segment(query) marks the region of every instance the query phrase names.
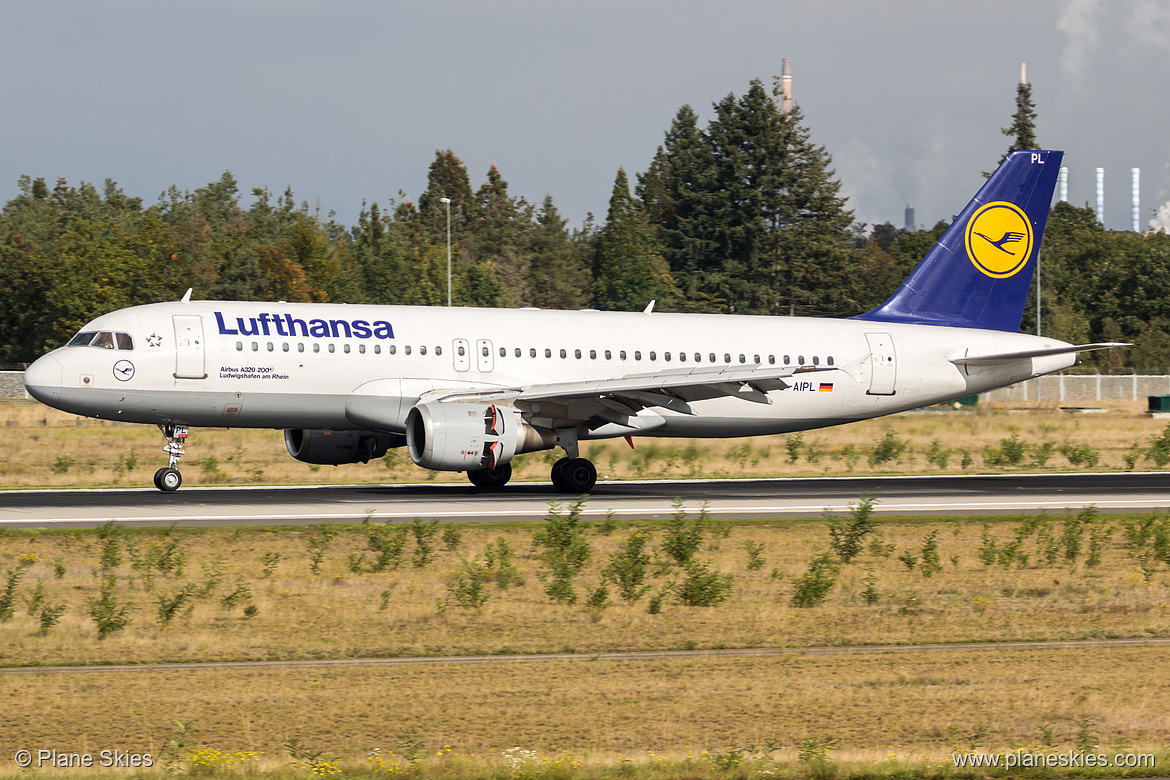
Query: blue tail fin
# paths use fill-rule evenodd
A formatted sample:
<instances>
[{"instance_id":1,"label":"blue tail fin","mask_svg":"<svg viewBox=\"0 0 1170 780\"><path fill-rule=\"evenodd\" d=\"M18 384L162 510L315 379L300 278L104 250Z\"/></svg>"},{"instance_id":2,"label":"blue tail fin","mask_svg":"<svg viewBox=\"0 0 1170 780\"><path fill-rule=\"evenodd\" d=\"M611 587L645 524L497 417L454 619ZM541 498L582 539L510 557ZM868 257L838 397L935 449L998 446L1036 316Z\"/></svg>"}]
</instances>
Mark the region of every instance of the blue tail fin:
<instances>
[{"instance_id":1,"label":"blue tail fin","mask_svg":"<svg viewBox=\"0 0 1170 780\"><path fill-rule=\"evenodd\" d=\"M900 287L883 305L854 319L876 321L1018 331L1022 318L1063 154L1059 151L1016 151L1009 155Z\"/></svg>"}]
</instances>

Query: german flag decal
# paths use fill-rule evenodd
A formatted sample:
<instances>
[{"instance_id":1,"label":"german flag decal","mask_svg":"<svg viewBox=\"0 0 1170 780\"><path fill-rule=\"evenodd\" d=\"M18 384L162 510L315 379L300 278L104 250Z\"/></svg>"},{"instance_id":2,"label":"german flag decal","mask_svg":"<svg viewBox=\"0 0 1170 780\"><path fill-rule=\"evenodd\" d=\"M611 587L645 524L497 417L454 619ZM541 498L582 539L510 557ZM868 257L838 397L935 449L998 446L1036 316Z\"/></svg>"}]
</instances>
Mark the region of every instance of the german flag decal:
<instances>
[{"instance_id":1,"label":"german flag decal","mask_svg":"<svg viewBox=\"0 0 1170 780\"><path fill-rule=\"evenodd\" d=\"M821 382L818 388L820 392L833 392L833 383L829 382Z\"/></svg>"}]
</instances>

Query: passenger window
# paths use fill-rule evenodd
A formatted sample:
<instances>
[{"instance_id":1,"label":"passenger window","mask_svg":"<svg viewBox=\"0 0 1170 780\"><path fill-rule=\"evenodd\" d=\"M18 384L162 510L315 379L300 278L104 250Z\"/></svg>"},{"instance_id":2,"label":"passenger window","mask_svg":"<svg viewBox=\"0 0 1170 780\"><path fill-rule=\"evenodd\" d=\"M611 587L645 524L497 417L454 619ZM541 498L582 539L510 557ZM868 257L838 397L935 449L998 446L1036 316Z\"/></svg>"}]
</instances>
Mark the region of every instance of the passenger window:
<instances>
[{"instance_id":1,"label":"passenger window","mask_svg":"<svg viewBox=\"0 0 1170 780\"><path fill-rule=\"evenodd\" d=\"M380 355L381 353L381 346L377 344L375 344L373 349L374 353Z\"/></svg>"},{"instance_id":2,"label":"passenger window","mask_svg":"<svg viewBox=\"0 0 1170 780\"><path fill-rule=\"evenodd\" d=\"M802 366L805 365L805 358L803 355L799 355L797 359L798 360L798 364Z\"/></svg>"},{"instance_id":3,"label":"passenger window","mask_svg":"<svg viewBox=\"0 0 1170 780\"><path fill-rule=\"evenodd\" d=\"M608 360L612 360L612 354L611 350L605 350L604 355L605 358L608 362Z\"/></svg>"},{"instance_id":4,"label":"passenger window","mask_svg":"<svg viewBox=\"0 0 1170 780\"><path fill-rule=\"evenodd\" d=\"M619 350L619 359L623 361L627 359L627 354L625 350L621 350L620 352Z\"/></svg>"},{"instance_id":5,"label":"passenger window","mask_svg":"<svg viewBox=\"0 0 1170 780\"><path fill-rule=\"evenodd\" d=\"M116 333L116 337L118 349L128 351L133 349L133 342L131 336L126 333Z\"/></svg>"},{"instance_id":6,"label":"passenger window","mask_svg":"<svg viewBox=\"0 0 1170 780\"><path fill-rule=\"evenodd\" d=\"M466 352L465 347L461 345L458 349L457 353L459 357L465 356Z\"/></svg>"},{"instance_id":7,"label":"passenger window","mask_svg":"<svg viewBox=\"0 0 1170 780\"><path fill-rule=\"evenodd\" d=\"M358 350L359 354L365 354L366 352L366 347L363 343L358 345Z\"/></svg>"},{"instance_id":8,"label":"passenger window","mask_svg":"<svg viewBox=\"0 0 1170 780\"><path fill-rule=\"evenodd\" d=\"M243 351L244 347L243 342L239 341L236 342L236 347L237 351Z\"/></svg>"},{"instance_id":9,"label":"passenger window","mask_svg":"<svg viewBox=\"0 0 1170 780\"><path fill-rule=\"evenodd\" d=\"M654 351L650 351L649 353L649 357L650 361L655 361L657 357L656 352Z\"/></svg>"},{"instance_id":10,"label":"passenger window","mask_svg":"<svg viewBox=\"0 0 1170 780\"><path fill-rule=\"evenodd\" d=\"M436 356L441 356L442 354L442 347L440 346L436 346L435 348L435 352Z\"/></svg>"},{"instance_id":11,"label":"passenger window","mask_svg":"<svg viewBox=\"0 0 1170 780\"><path fill-rule=\"evenodd\" d=\"M684 352L680 352L679 355L679 359L681 362L685 362L687 358L686 353Z\"/></svg>"},{"instance_id":12,"label":"passenger window","mask_svg":"<svg viewBox=\"0 0 1170 780\"><path fill-rule=\"evenodd\" d=\"M514 357L518 358L522 357L522 352L521 348L515 348L514 353Z\"/></svg>"},{"instance_id":13,"label":"passenger window","mask_svg":"<svg viewBox=\"0 0 1170 780\"><path fill-rule=\"evenodd\" d=\"M537 356L537 350L534 348L530 348L529 352L530 358L536 358Z\"/></svg>"},{"instance_id":14,"label":"passenger window","mask_svg":"<svg viewBox=\"0 0 1170 780\"><path fill-rule=\"evenodd\" d=\"M665 352L664 354L664 358L668 363L671 359L671 353L669 352Z\"/></svg>"},{"instance_id":15,"label":"passenger window","mask_svg":"<svg viewBox=\"0 0 1170 780\"><path fill-rule=\"evenodd\" d=\"M709 362L714 363L716 362L716 357L715 353L710 353L709 356Z\"/></svg>"},{"instance_id":16,"label":"passenger window","mask_svg":"<svg viewBox=\"0 0 1170 780\"><path fill-rule=\"evenodd\" d=\"M305 347L304 343L298 343L298 351L299 353L303 353L305 351Z\"/></svg>"},{"instance_id":17,"label":"passenger window","mask_svg":"<svg viewBox=\"0 0 1170 780\"><path fill-rule=\"evenodd\" d=\"M426 346L420 346L419 351L420 356L424 356L427 354L427 350Z\"/></svg>"},{"instance_id":18,"label":"passenger window","mask_svg":"<svg viewBox=\"0 0 1170 780\"><path fill-rule=\"evenodd\" d=\"M834 365L834 359L832 356L828 356L827 359L827 365L832 366Z\"/></svg>"},{"instance_id":19,"label":"passenger window","mask_svg":"<svg viewBox=\"0 0 1170 780\"><path fill-rule=\"evenodd\" d=\"M286 352L290 352L290 347L288 343L283 341L282 346L282 351Z\"/></svg>"},{"instance_id":20,"label":"passenger window","mask_svg":"<svg viewBox=\"0 0 1170 780\"><path fill-rule=\"evenodd\" d=\"M343 345L343 351L345 354L349 354L351 350L350 344L347 343Z\"/></svg>"},{"instance_id":21,"label":"passenger window","mask_svg":"<svg viewBox=\"0 0 1170 780\"><path fill-rule=\"evenodd\" d=\"M564 359L567 358L567 351L563 348L559 350L559 352L560 358Z\"/></svg>"},{"instance_id":22,"label":"passenger window","mask_svg":"<svg viewBox=\"0 0 1170 780\"><path fill-rule=\"evenodd\" d=\"M756 354L757 355L753 355L753 362L757 365L761 363L760 355Z\"/></svg>"},{"instance_id":23,"label":"passenger window","mask_svg":"<svg viewBox=\"0 0 1170 780\"><path fill-rule=\"evenodd\" d=\"M253 352L259 351L259 347L258 342L252 342L251 344L251 348Z\"/></svg>"},{"instance_id":24,"label":"passenger window","mask_svg":"<svg viewBox=\"0 0 1170 780\"><path fill-rule=\"evenodd\" d=\"M506 357L507 352L506 348L500 347L499 349L499 353L500 357Z\"/></svg>"},{"instance_id":25,"label":"passenger window","mask_svg":"<svg viewBox=\"0 0 1170 780\"><path fill-rule=\"evenodd\" d=\"M320 351L320 344L318 343L314 343L313 346L313 352L315 353L319 353Z\"/></svg>"},{"instance_id":26,"label":"passenger window","mask_svg":"<svg viewBox=\"0 0 1170 780\"><path fill-rule=\"evenodd\" d=\"M634 354L634 359L639 362L642 358L641 352L639 351L635 351Z\"/></svg>"},{"instance_id":27,"label":"passenger window","mask_svg":"<svg viewBox=\"0 0 1170 780\"><path fill-rule=\"evenodd\" d=\"M724 362L727 363L731 363L731 355L725 352L724 357Z\"/></svg>"},{"instance_id":28,"label":"passenger window","mask_svg":"<svg viewBox=\"0 0 1170 780\"><path fill-rule=\"evenodd\" d=\"M784 365L789 365L790 363L790 356L788 355L784 355L783 357L783 361Z\"/></svg>"},{"instance_id":29,"label":"passenger window","mask_svg":"<svg viewBox=\"0 0 1170 780\"><path fill-rule=\"evenodd\" d=\"M392 344L388 346L388 354L392 355L396 355L396 345Z\"/></svg>"},{"instance_id":30,"label":"passenger window","mask_svg":"<svg viewBox=\"0 0 1170 780\"><path fill-rule=\"evenodd\" d=\"M814 366L818 366L820 361L819 360L819 356L814 356L813 359L813 364Z\"/></svg>"},{"instance_id":31,"label":"passenger window","mask_svg":"<svg viewBox=\"0 0 1170 780\"><path fill-rule=\"evenodd\" d=\"M769 365L775 365L776 361L774 355L769 355L768 357L768 361Z\"/></svg>"},{"instance_id":32,"label":"passenger window","mask_svg":"<svg viewBox=\"0 0 1170 780\"><path fill-rule=\"evenodd\" d=\"M406 345L405 347L404 345L404 354L408 356L411 355L411 347L410 345Z\"/></svg>"},{"instance_id":33,"label":"passenger window","mask_svg":"<svg viewBox=\"0 0 1170 780\"><path fill-rule=\"evenodd\" d=\"M591 360L596 360L597 356L596 350L590 350L589 355Z\"/></svg>"},{"instance_id":34,"label":"passenger window","mask_svg":"<svg viewBox=\"0 0 1170 780\"><path fill-rule=\"evenodd\" d=\"M329 343L327 348L329 353L334 353L335 351L335 344L331 343Z\"/></svg>"},{"instance_id":35,"label":"passenger window","mask_svg":"<svg viewBox=\"0 0 1170 780\"><path fill-rule=\"evenodd\" d=\"M701 363L702 359L702 357L700 353L695 353L694 356L694 361L697 363Z\"/></svg>"},{"instance_id":36,"label":"passenger window","mask_svg":"<svg viewBox=\"0 0 1170 780\"><path fill-rule=\"evenodd\" d=\"M490 353L488 348L487 346L483 346L481 350L481 355L485 357L488 357Z\"/></svg>"},{"instance_id":37,"label":"passenger window","mask_svg":"<svg viewBox=\"0 0 1170 780\"><path fill-rule=\"evenodd\" d=\"M746 357L743 353L738 356L739 360L740 365L741 364L745 364L746 362Z\"/></svg>"},{"instance_id":38,"label":"passenger window","mask_svg":"<svg viewBox=\"0 0 1170 780\"><path fill-rule=\"evenodd\" d=\"M582 357L582 353L580 349L575 349L574 351L574 355L576 359L581 359Z\"/></svg>"}]
</instances>

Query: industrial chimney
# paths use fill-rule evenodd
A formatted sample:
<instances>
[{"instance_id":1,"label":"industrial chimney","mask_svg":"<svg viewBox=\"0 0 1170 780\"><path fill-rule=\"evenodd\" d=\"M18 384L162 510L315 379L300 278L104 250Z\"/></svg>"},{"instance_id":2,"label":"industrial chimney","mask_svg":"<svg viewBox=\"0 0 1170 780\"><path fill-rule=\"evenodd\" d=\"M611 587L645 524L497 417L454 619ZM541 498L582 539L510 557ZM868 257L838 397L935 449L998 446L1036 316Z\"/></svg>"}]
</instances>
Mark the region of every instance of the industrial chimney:
<instances>
[{"instance_id":1,"label":"industrial chimney","mask_svg":"<svg viewBox=\"0 0 1170 780\"><path fill-rule=\"evenodd\" d=\"M792 93L791 61L790 58L783 58L782 63L781 89L782 95L782 101L781 106L783 113L787 114L791 111Z\"/></svg>"},{"instance_id":2,"label":"industrial chimney","mask_svg":"<svg viewBox=\"0 0 1170 780\"><path fill-rule=\"evenodd\" d=\"M1059 171L1058 182L1058 198L1060 202L1068 202L1068 167L1062 166Z\"/></svg>"},{"instance_id":3,"label":"industrial chimney","mask_svg":"<svg viewBox=\"0 0 1170 780\"><path fill-rule=\"evenodd\" d=\"M1132 228L1133 232L1141 232L1140 219L1140 169L1135 167L1131 169L1131 187L1132 203L1131 214Z\"/></svg>"},{"instance_id":4,"label":"industrial chimney","mask_svg":"<svg viewBox=\"0 0 1170 780\"><path fill-rule=\"evenodd\" d=\"M1096 218L1099 223L1104 224L1104 168L1098 167L1096 170Z\"/></svg>"}]
</instances>

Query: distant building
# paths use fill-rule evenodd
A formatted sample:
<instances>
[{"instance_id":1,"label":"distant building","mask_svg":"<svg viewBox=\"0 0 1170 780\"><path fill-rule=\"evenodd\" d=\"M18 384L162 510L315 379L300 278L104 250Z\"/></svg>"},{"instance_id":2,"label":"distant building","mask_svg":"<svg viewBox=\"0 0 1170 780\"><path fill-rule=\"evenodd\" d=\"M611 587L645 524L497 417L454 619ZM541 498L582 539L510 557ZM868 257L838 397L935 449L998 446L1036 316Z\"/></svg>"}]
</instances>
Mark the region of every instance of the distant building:
<instances>
[{"instance_id":1,"label":"distant building","mask_svg":"<svg viewBox=\"0 0 1170 780\"><path fill-rule=\"evenodd\" d=\"M915 230L915 209L907 203L905 210L905 230L911 232Z\"/></svg>"}]
</instances>

